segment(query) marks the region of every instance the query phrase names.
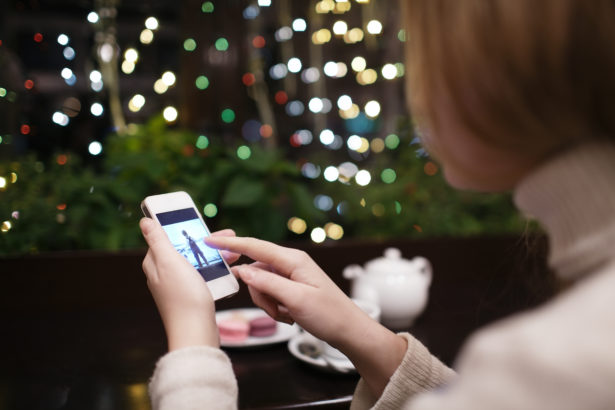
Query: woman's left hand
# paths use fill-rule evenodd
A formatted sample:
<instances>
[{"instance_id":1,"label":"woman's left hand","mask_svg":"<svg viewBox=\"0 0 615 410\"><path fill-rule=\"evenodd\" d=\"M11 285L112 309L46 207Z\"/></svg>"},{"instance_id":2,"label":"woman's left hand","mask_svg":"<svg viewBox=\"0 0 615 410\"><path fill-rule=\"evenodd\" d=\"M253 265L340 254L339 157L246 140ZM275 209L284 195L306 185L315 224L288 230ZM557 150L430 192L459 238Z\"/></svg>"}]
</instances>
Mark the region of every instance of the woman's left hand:
<instances>
[{"instance_id":1,"label":"woman's left hand","mask_svg":"<svg viewBox=\"0 0 615 410\"><path fill-rule=\"evenodd\" d=\"M170 351L189 346L204 345L219 347L219 340L215 317L215 307L213 299L206 283L195 268L181 255L174 248L161 226L153 220L148 218L144 218L139 222L144 237L149 247L147 254L142 264L147 280L148 287L156 303L164 325L168 341L168 346ZM232 261L239 256L232 254L226 254L227 258ZM233 236L233 231L225 232L220 236Z\"/></svg>"}]
</instances>

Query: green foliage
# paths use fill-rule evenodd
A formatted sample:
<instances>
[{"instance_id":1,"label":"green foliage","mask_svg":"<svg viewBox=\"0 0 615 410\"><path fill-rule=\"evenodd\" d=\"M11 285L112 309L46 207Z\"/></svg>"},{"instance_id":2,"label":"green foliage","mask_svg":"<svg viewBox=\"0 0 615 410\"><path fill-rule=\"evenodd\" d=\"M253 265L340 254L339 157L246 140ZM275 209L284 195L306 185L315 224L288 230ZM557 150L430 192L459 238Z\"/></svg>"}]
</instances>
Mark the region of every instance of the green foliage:
<instances>
[{"instance_id":1,"label":"green foliage","mask_svg":"<svg viewBox=\"0 0 615 410\"><path fill-rule=\"evenodd\" d=\"M407 123L402 129L400 147L371 156L369 166L373 182L362 188L353 181L329 183L321 177L311 180L301 175L296 164L281 150L266 150L258 145L252 145L250 158L243 160L238 158L235 145L225 145L221 139L211 135L207 149L196 148L199 135L190 131L168 128L160 116L141 126L132 126L126 134L110 136L105 143L105 155L102 168L95 171L83 166L76 155L69 155L66 165L58 165L56 158L44 164L31 156L0 163L0 173L7 181L6 187L0 190L0 222L10 221L11 229L0 234L0 254L15 254L54 250L81 249L119 249L145 246L138 229L141 201L145 196L180 190L188 191L198 205L215 204L219 213L207 221L211 229L234 228L239 235L250 235L274 241L308 238L311 229L333 220L344 227L346 237L375 237L463 235L518 231L524 226L507 195L481 195L455 191L446 185L438 169L434 176L425 173L425 165L431 160L416 155L417 145L412 144L413 135ZM338 214L336 206L326 212L317 209L312 202L317 194L329 195L342 212ZM287 229L287 220L295 215L307 221L308 231L298 236ZM394 183L385 183L380 177L382 170L393 168L396 174ZM315 162L323 169L335 161L324 153ZM11 183L11 173L17 174L17 180Z\"/></svg>"}]
</instances>

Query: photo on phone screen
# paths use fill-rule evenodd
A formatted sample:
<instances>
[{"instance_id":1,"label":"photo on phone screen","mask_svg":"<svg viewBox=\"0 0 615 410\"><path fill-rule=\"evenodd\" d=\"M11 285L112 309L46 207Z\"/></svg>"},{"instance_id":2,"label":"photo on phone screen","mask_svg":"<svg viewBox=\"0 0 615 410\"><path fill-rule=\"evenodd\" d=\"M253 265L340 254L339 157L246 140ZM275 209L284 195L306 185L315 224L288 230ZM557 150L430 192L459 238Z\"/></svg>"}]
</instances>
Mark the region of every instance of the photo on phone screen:
<instances>
[{"instance_id":1,"label":"photo on phone screen","mask_svg":"<svg viewBox=\"0 0 615 410\"><path fill-rule=\"evenodd\" d=\"M229 272L218 250L208 247L205 243L203 239L209 235L207 230L198 216L194 208L188 208L158 213L157 212L156 216L176 250L186 258L197 270L206 281L210 281L229 274Z\"/></svg>"}]
</instances>

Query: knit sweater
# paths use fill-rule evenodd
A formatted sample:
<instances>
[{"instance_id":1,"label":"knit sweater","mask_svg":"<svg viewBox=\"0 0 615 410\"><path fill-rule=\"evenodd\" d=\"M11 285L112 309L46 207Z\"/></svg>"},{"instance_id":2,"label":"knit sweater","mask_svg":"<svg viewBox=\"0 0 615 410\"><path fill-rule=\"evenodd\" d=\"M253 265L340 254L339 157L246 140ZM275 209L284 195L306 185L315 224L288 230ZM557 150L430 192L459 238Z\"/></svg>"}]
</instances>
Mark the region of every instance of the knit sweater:
<instances>
[{"instance_id":1,"label":"knit sweater","mask_svg":"<svg viewBox=\"0 0 615 410\"><path fill-rule=\"evenodd\" d=\"M432 356L422 344L408 334L400 335L409 341L406 355L380 397L373 397L362 380L358 383L351 409L358 410L367 408L382 409L434 410L453 409L476 410L487 409L558 410L615 409L615 244L615 145L593 143L562 153L538 168L522 181L515 191L515 201L520 210L541 223L549 235L551 247L549 263L559 276L575 283L568 290L544 305L488 326L471 337L462 350L456 365L457 375ZM237 388L229 360L220 350L204 347L193 347L170 353L159 360L150 385L150 393L154 409L232 408L236 406Z\"/></svg>"}]
</instances>

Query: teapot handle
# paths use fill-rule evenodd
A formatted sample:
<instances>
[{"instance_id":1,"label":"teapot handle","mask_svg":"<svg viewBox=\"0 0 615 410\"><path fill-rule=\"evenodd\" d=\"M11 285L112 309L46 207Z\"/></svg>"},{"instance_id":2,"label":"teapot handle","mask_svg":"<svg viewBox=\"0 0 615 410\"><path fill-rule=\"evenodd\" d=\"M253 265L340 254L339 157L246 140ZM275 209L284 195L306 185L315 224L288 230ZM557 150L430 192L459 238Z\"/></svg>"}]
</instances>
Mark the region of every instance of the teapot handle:
<instances>
[{"instance_id":1,"label":"teapot handle","mask_svg":"<svg viewBox=\"0 0 615 410\"><path fill-rule=\"evenodd\" d=\"M419 271L425 278L427 286L431 285L432 277L432 266L430 262L425 258L420 256L416 256L418 257L413 258L413 262L419 267Z\"/></svg>"}]
</instances>

